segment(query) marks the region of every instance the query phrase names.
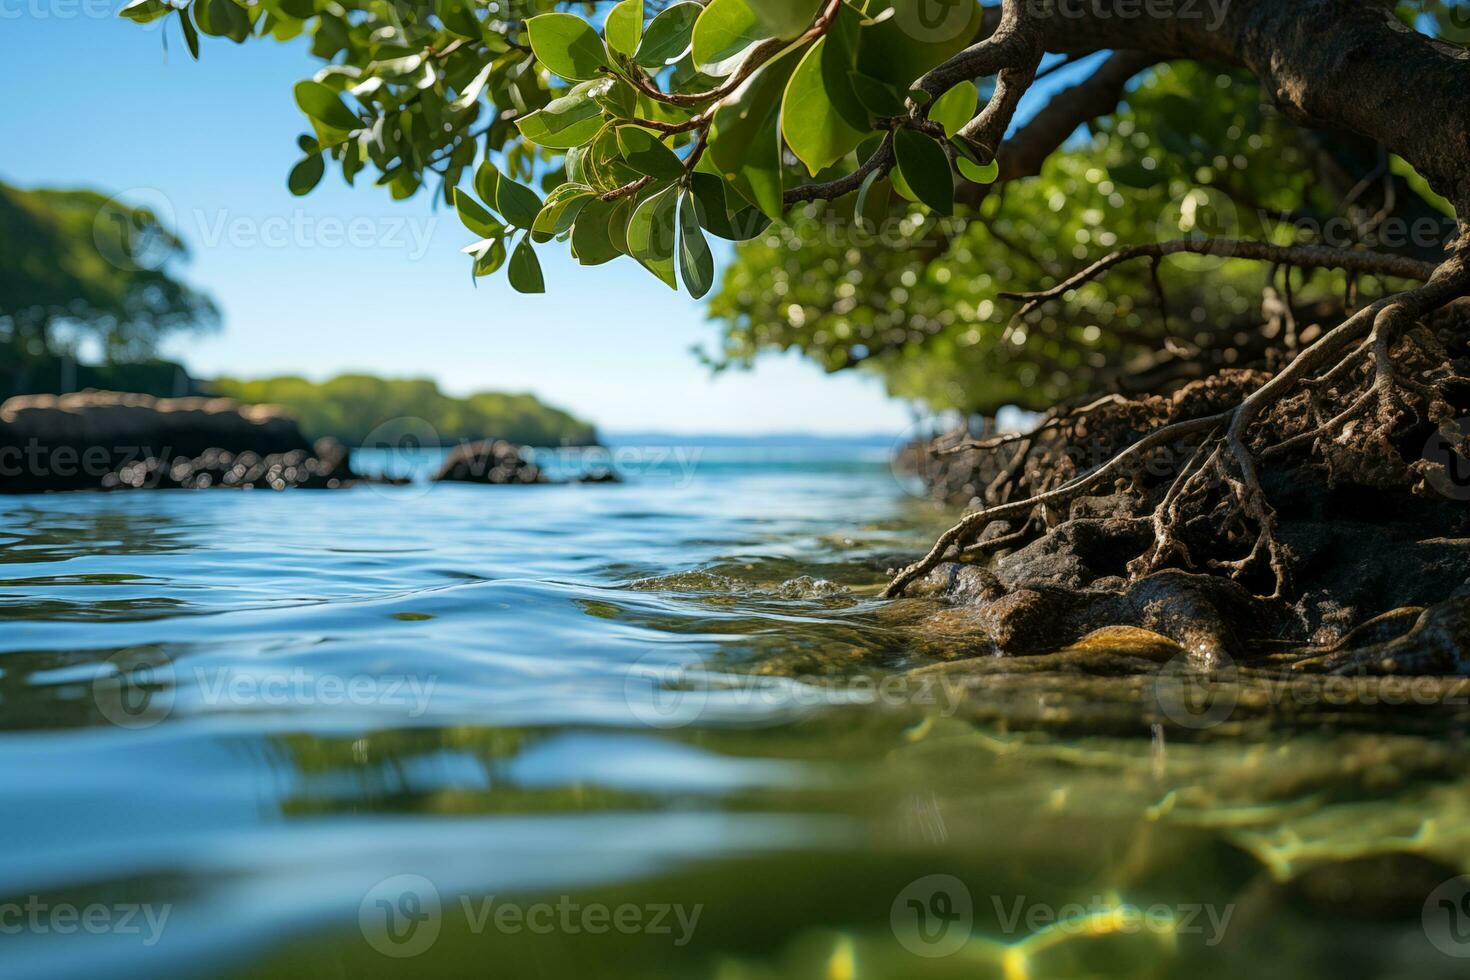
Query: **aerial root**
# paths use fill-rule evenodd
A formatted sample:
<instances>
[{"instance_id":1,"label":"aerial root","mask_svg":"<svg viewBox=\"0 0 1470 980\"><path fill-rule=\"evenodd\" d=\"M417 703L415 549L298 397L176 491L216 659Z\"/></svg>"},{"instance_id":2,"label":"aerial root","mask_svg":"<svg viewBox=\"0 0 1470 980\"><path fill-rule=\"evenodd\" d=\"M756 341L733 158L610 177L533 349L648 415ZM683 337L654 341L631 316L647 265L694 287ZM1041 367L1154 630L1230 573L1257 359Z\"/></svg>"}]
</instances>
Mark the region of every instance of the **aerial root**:
<instances>
[{"instance_id":1,"label":"aerial root","mask_svg":"<svg viewBox=\"0 0 1470 980\"><path fill-rule=\"evenodd\" d=\"M1417 320L1468 291L1470 275L1463 250L1438 267L1423 286L1379 300L1357 311L1320 338L1234 408L1214 415L1174 422L1145 435L1094 470L1018 501L989 502L1013 481L1037 435L1066 423L1069 413L1050 413L1032 433L966 444L953 450L1020 444L1021 450L987 491L987 506L966 516L940 536L926 556L896 574L882 595L894 599L949 558L993 552L1023 543L1067 505L1119 476L1131 461L1160 448L1174 446L1191 436L1203 437L1152 513L1153 540L1147 551L1128 564L1129 574L1136 579L1170 565L1198 567L1183 537L1191 518L1200 516L1223 489L1224 497L1209 514L1216 528L1230 538L1255 534L1248 552L1242 558L1209 560L1208 567L1244 579L1264 563L1274 582L1273 598L1280 597L1288 583L1288 571L1277 536L1277 516L1261 484L1257 462L1317 442L1377 406L1375 437L1387 441L1410 392L1430 401L1425 410L1432 416L1443 413L1445 405L1433 386L1405 376L1392 361L1393 344ZM1251 448L1251 427L1266 411L1299 389L1308 391L1319 420L1326 396L1346 385L1365 360L1371 365L1361 391L1350 388L1348 406L1301 434L1257 452ZM1073 279L1094 276L1122 259L1150 252L1132 249L1097 264ZM997 521L1020 522L1019 529L980 542L986 528ZM1027 295L1028 305L1057 292L1061 288ZM1114 400L1112 396L1084 408L1083 412ZM1340 255L1323 259L1342 264Z\"/></svg>"}]
</instances>

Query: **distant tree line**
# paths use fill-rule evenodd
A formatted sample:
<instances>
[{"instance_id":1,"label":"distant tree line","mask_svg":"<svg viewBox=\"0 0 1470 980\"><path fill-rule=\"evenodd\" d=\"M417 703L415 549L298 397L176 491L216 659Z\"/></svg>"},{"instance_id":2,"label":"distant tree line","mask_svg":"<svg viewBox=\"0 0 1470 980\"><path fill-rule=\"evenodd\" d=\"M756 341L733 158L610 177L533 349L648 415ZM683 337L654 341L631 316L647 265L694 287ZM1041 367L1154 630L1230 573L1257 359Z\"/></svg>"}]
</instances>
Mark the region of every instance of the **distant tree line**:
<instances>
[{"instance_id":1,"label":"distant tree line","mask_svg":"<svg viewBox=\"0 0 1470 980\"><path fill-rule=\"evenodd\" d=\"M543 403L532 395L483 392L460 398L444 394L433 381L387 379L351 373L319 383L293 376L253 380L218 378L207 385L215 393L247 402L278 405L299 420L305 433L312 438L331 436L349 445L364 445L375 432L386 426L396 431L409 431L396 423L404 419L424 420L445 446L469 440L495 438L532 446L590 445L598 442L595 426Z\"/></svg>"}]
</instances>

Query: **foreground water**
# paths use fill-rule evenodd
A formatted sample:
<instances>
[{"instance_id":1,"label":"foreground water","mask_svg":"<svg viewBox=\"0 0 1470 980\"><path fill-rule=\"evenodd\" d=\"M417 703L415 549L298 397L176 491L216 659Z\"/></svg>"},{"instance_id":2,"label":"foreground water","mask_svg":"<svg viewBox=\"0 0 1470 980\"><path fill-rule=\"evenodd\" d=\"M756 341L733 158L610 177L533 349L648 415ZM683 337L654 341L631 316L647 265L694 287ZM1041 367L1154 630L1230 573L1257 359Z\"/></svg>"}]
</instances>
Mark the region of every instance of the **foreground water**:
<instances>
[{"instance_id":1,"label":"foreground water","mask_svg":"<svg viewBox=\"0 0 1470 980\"><path fill-rule=\"evenodd\" d=\"M932 603L876 601L884 569L916 551L949 516L906 493L875 450L656 451L624 456L628 486L365 488L331 494L171 493L0 498L0 977L174 976L853 977L1463 976L1470 945L1470 793L1461 716L1407 705L1384 723L1187 725L1183 737L1123 696L1106 715L1090 709L1137 682L1073 652L1064 671L960 685L964 670L912 671L963 652L964 630Z\"/></svg>"}]
</instances>

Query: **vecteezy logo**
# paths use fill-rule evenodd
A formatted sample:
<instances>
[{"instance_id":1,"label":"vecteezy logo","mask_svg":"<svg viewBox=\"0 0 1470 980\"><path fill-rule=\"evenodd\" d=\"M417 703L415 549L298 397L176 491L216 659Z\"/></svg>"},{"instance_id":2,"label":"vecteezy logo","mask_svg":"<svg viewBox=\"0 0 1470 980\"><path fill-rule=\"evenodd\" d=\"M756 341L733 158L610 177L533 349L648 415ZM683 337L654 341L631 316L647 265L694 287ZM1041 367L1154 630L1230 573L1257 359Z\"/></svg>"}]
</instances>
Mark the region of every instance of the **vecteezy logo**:
<instances>
[{"instance_id":1,"label":"vecteezy logo","mask_svg":"<svg viewBox=\"0 0 1470 980\"><path fill-rule=\"evenodd\" d=\"M149 188L138 188L113 197L104 202L95 215L93 225L93 242L103 260L124 272L155 271L163 266L176 247L167 229L175 225L175 210L171 201L159 191Z\"/></svg>"},{"instance_id":2,"label":"vecteezy logo","mask_svg":"<svg viewBox=\"0 0 1470 980\"><path fill-rule=\"evenodd\" d=\"M1234 202L1222 193L1195 187L1182 196L1173 199L1161 209L1156 225L1157 240L1161 242L1183 239L1202 244L1239 238L1241 224L1239 211ZM1169 261L1192 273L1214 271L1229 261L1229 253L1222 247L1211 253L1182 252L1171 255ZM1167 178L1161 175L1159 181L1167 187Z\"/></svg>"},{"instance_id":3,"label":"vecteezy logo","mask_svg":"<svg viewBox=\"0 0 1470 980\"><path fill-rule=\"evenodd\" d=\"M1466 3L1462 0L1451 0L1445 11L1445 16L1439 24L1441 38L1445 40L1463 44L1470 38L1470 3Z\"/></svg>"},{"instance_id":4,"label":"vecteezy logo","mask_svg":"<svg viewBox=\"0 0 1470 980\"><path fill-rule=\"evenodd\" d=\"M1156 677L1153 687L1155 704L1160 714L1181 727L1196 730L1213 728L1227 720L1233 712L1239 699L1238 671L1232 659L1221 653L1219 662L1212 669L1203 669L1192 662L1188 654L1181 653L1165 664Z\"/></svg>"},{"instance_id":5,"label":"vecteezy logo","mask_svg":"<svg viewBox=\"0 0 1470 980\"><path fill-rule=\"evenodd\" d=\"M624 679L624 696L631 712L639 721L650 727L664 730L686 727L699 719L708 703L709 683L696 672L680 664L670 663L659 654L653 653L642 657L629 667Z\"/></svg>"},{"instance_id":6,"label":"vecteezy logo","mask_svg":"<svg viewBox=\"0 0 1470 980\"><path fill-rule=\"evenodd\" d=\"M940 43L955 40L971 27L972 18L977 6L972 0L894 0L894 20L901 30L914 39L923 43Z\"/></svg>"},{"instance_id":7,"label":"vecteezy logo","mask_svg":"<svg viewBox=\"0 0 1470 980\"><path fill-rule=\"evenodd\" d=\"M383 955L395 958L409 958L423 954L437 941L442 925L442 910L440 896L434 884L422 875L402 874L383 880L366 894L359 907L359 926L364 937L372 948Z\"/></svg>"},{"instance_id":8,"label":"vecteezy logo","mask_svg":"<svg viewBox=\"0 0 1470 980\"><path fill-rule=\"evenodd\" d=\"M1457 958L1470 958L1470 876L1460 876L1444 882L1431 893L1422 908L1422 925L1428 939L1442 954Z\"/></svg>"},{"instance_id":9,"label":"vecteezy logo","mask_svg":"<svg viewBox=\"0 0 1470 980\"><path fill-rule=\"evenodd\" d=\"M398 417L377 426L363 438L354 463L363 463L364 471L391 481L409 481L406 486L394 488L390 491L396 499L421 496L431 490L435 484L425 479L416 479L429 456L441 443L440 434L429 421L417 417ZM375 482L369 485L379 491L383 485Z\"/></svg>"},{"instance_id":10,"label":"vecteezy logo","mask_svg":"<svg viewBox=\"0 0 1470 980\"><path fill-rule=\"evenodd\" d=\"M102 716L112 724L124 729L139 730L149 728L160 723L171 713L174 705L175 691L173 665L167 660L157 664L141 661L136 653L126 652L115 654L100 665L92 684L93 700Z\"/></svg>"},{"instance_id":11,"label":"vecteezy logo","mask_svg":"<svg viewBox=\"0 0 1470 980\"><path fill-rule=\"evenodd\" d=\"M1445 425L1431 435L1424 448L1423 459L1431 465L1425 473L1426 482L1439 494L1450 500L1461 501L1470 500L1470 462L1444 433ZM1457 419L1453 427L1462 433L1470 434L1470 417Z\"/></svg>"},{"instance_id":12,"label":"vecteezy logo","mask_svg":"<svg viewBox=\"0 0 1470 980\"><path fill-rule=\"evenodd\" d=\"M963 881L951 875L937 874L921 878L909 884L894 900L890 912L891 927L900 944L911 953L928 958L946 957L960 950L970 938L973 926L973 904L971 894Z\"/></svg>"}]
</instances>

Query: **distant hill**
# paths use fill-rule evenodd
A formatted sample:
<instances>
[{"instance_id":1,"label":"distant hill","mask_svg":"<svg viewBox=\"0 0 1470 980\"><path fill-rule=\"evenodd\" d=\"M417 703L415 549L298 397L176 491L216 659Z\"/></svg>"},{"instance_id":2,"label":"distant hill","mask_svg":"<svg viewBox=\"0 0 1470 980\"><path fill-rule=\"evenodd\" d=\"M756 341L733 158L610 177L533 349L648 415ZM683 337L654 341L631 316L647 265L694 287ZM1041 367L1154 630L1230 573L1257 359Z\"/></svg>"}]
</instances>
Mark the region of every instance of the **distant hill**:
<instances>
[{"instance_id":1,"label":"distant hill","mask_svg":"<svg viewBox=\"0 0 1470 980\"><path fill-rule=\"evenodd\" d=\"M373 430L399 419L422 419L438 433L440 444L451 445L467 440L499 438L531 446L580 446L597 444L596 427L564 411L545 405L532 395L486 392L459 398L443 394L434 381L419 379L388 379L350 373L319 383L292 376L253 380L218 378L206 384L212 392L246 402L278 405L297 418L308 437L332 436L350 446L362 445Z\"/></svg>"}]
</instances>

